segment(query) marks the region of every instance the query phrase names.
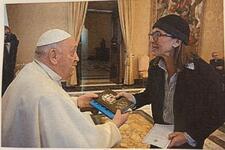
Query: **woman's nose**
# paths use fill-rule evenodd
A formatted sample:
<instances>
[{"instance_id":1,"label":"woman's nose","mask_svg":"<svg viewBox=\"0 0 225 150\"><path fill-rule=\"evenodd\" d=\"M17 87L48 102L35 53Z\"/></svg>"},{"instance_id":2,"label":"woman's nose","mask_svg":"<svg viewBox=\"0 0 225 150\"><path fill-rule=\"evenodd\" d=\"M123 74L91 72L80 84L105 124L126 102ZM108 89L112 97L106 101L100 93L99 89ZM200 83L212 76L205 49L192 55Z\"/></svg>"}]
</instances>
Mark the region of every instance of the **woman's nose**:
<instances>
[{"instance_id":1,"label":"woman's nose","mask_svg":"<svg viewBox=\"0 0 225 150\"><path fill-rule=\"evenodd\" d=\"M77 52L75 52L74 55L74 62L79 62L79 58L77 54Z\"/></svg>"},{"instance_id":2,"label":"woman's nose","mask_svg":"<svg viewBox=\"0 0 225 150\"><path fill-rule=\"evenodd\" d=\"M150 35L149 36L149 41L152 43L157 41L157 39Z\"/></svg>"}]
</instances>

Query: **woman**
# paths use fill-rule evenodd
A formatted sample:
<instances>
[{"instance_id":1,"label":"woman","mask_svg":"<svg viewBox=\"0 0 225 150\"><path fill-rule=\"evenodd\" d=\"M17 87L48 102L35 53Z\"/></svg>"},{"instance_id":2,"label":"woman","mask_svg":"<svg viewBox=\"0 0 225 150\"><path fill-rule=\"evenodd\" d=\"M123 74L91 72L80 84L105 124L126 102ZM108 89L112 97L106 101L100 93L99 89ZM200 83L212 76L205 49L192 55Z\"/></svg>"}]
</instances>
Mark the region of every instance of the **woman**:
<instances>
[{"instance_id":1,"label":"woman","mask_svg":"<svg viewBox=\"0 0 225 150\"><path fill-rule=\"evenodd\" d=\"M219 77L211 66L187 48L190 31L188 23L179 16L175 15L168 15L161 18L154 24L152 33L150 33L152 45L152 53L156 56L150 63L148 73L149 74L146 89L143 93L133 95L123 92L119 93L118 96L123 96L136 103L136 109L147 104L151 104L154 122L161 124L174 124L174 132L169 135L171 142L168 148L202 148L206 138L224 122L222 116L224 104L222 96L222 86Z\"/></svg>"}]
</instances>

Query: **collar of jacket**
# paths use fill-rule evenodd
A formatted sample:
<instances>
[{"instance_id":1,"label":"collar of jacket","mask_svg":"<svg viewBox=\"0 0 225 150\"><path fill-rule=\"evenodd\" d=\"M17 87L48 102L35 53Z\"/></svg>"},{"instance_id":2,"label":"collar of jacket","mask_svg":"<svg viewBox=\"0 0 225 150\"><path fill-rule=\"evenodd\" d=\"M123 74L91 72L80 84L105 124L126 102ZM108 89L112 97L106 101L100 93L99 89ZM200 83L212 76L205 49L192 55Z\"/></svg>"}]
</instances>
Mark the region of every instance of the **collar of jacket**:
<instances>
[{"instance_id":1,"label":"collar of jacket","mask_svg":"<svg viewBox=\"0 0 225 150\"><path fill-rule=\"evenodd\" d=\"M164 58L160 57L157 57L155 58L151 61L149 66L152 67L159 67L159 64L165 63L161 60ZM184 65L184 67L191 70L195 70L194 58L193 61Z\"/></svg>"}]
</instances>

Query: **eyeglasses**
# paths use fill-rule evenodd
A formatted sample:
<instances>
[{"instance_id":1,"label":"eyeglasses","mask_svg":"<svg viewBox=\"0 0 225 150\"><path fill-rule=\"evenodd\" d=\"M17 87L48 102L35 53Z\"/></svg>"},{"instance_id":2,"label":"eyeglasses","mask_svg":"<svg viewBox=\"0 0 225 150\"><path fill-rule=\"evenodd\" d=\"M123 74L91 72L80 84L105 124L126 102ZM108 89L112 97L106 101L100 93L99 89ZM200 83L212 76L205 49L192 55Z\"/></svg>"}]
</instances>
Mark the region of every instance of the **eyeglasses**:
<instances>
[{"instance_id":1,"label":"eyeglasses","mask_svg":"<svg viewBox=\"0 0 225 150\"><path fill-rule=\"evenodd\" d=\"M169 37L173 38L173 36L168 34L162 34L161 32L157 31L154 32L150 34L149 35L149 39L151 35L154 41L155 41L159 40L157 39L162 36Z\"/></svg>"}]
</instances>

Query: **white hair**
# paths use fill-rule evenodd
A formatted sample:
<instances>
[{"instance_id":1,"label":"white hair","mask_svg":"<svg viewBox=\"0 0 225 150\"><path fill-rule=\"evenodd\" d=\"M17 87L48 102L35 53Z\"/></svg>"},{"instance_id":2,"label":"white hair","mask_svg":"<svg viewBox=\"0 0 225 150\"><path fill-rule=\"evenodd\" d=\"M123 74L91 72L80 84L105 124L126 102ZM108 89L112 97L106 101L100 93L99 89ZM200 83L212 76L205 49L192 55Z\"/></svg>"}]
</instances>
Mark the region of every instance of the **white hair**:
<instances>
[{"instance_id":1,"label":"white hair","mask_svg":"<svg viewBox=\"0 0 225 150\"><path fill-rule=\"evenodd\" d=\"M35 58L40 58L46 55L50 49L57 49L58 45L58 43L54 43L50 44L42 46L37 46L35 50Z\"/></svg>"}]
</instances>

